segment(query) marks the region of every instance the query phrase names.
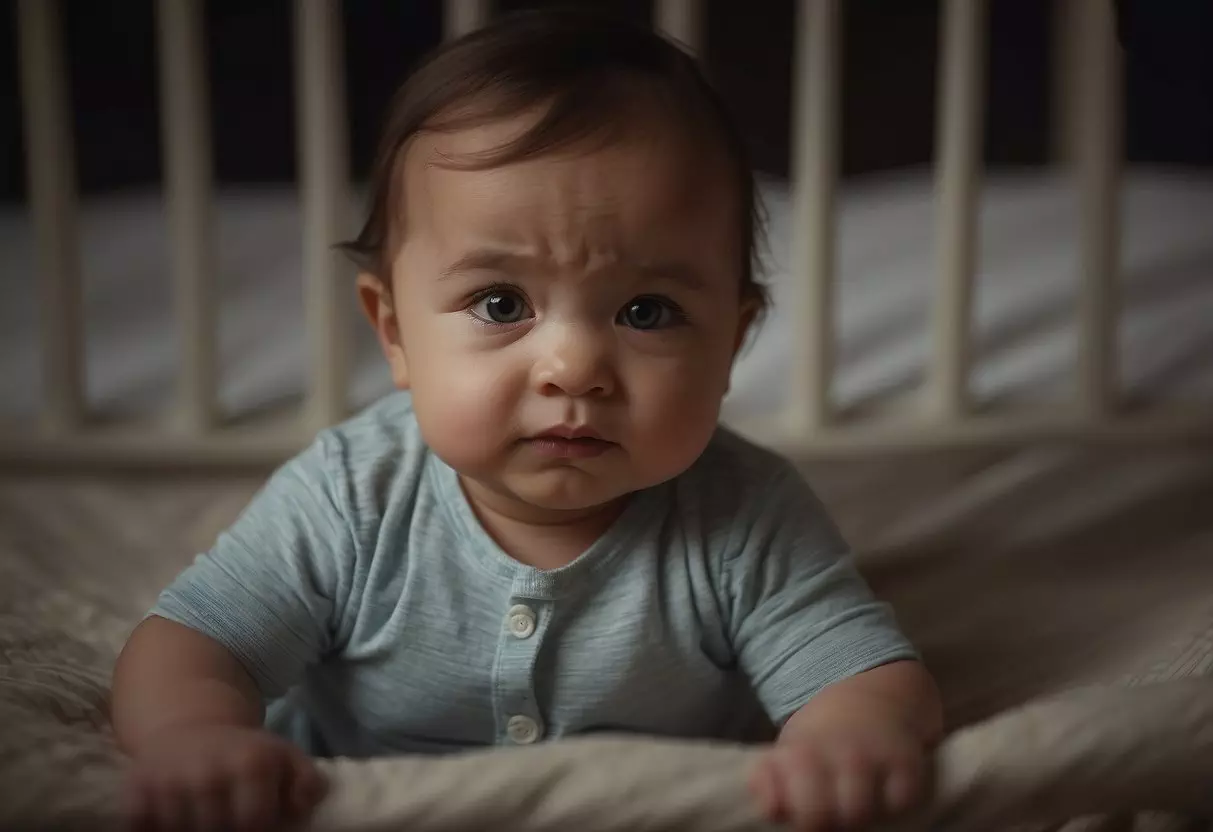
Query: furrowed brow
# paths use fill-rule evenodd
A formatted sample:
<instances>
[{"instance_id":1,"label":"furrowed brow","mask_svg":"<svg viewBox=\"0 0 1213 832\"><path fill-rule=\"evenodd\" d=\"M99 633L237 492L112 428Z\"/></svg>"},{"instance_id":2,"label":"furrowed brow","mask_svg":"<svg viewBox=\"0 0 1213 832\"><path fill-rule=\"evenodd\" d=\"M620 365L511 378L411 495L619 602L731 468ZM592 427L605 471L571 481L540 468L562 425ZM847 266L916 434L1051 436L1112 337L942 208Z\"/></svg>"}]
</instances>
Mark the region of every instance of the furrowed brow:
<instances>
[{"instance_id":1,"label":"furrowed brow","mask_svg":"<svg viewBox=\"0 0 1213 832\"><path fill-rule=\"evenodd\" d=\"M483 248L471 251L461 256L453 263L442 270L440 277L444 279L456 277L478 271L492 271L510 273L515 273L534 266L534 260L527 256L499 249Z\"/></svg>"},{"instance_id":2,"label":"furrowed brow","mask_svg":"<svg viewBox=\"0 0 1213 832\"><path fill-rule=\"evenodd\" d=\"M676 262L640 264L639 270L648 279L667 282L679 285L691 291L703 291L707 284L702 275L695 269L688 264Z\"/></svg>"}]
</instances>

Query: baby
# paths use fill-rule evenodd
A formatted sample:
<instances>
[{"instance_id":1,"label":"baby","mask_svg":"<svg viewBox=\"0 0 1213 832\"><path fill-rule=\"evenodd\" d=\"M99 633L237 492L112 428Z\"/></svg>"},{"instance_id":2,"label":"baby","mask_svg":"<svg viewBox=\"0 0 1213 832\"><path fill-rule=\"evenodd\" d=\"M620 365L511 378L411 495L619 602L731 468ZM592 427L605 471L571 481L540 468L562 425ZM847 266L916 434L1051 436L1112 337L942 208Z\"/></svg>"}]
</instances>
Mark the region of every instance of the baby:
<instances>
[{"instance_id":1,"label":"baby","mask_svg":"<svg viewBox=\"0 0 1213 832\"><path fill-rule=\"evenodd\" d=\"M875 600L818 500L792 465L718 425L732 363L765 302L753 270L758 224L754 181L739 140L692 58L643 28L568 13L540 12L509 17L439 50L408 80L391 107L366 225L347 250L361 265L356 290L399 390L318 439L271 478L232 528L171 585L132 635L114 672L113 719L118 740L131 756L130 818L145 829L266 829L306 816L324 791L313 757L448 752L488 745L518 746L600 730L738 741L773 739L750 784L768 816L803 829L853 828L908 808L923 794L928 750L942 731L937 690L885 605Z\"/></svg>"}]
</instances>

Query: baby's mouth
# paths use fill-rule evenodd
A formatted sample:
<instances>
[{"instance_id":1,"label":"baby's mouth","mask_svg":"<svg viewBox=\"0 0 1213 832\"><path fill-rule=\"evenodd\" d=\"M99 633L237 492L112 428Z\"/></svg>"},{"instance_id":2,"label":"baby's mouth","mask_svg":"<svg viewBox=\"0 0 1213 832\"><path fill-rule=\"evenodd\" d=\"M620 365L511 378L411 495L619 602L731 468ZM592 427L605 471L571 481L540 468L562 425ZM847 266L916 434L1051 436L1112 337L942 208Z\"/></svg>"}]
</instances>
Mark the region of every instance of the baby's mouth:
<instances>
[{"instance_id":1,"label":"baby's mouth","mask_svg":"<svg viewBox=\"0 0 1213 832\"><path fill-rule=\"evenodd\" d=\"M584 459L599 456L614 448L616 444L603 438L595 431L586 427L572 427L562 426L542 432L523 441L530 449L543 456L557 458Z\"/></svg>"}]
</instances>

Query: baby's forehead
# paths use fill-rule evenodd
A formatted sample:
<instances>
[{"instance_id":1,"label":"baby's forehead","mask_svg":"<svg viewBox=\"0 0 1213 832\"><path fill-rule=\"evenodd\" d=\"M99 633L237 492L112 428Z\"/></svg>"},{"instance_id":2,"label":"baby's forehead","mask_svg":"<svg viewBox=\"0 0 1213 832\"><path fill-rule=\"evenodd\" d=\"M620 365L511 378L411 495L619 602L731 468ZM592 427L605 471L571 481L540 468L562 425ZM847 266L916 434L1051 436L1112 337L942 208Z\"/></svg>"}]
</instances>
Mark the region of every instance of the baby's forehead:
<instances>
[{"instance_id":1,"label":"baby's forehead","mask_svg":"<svg viewBox=\"0 0 1213 832\"><path fill-rule=\"evenodd\" d=\"M414 221L428 212L455 209L470 216L503 207L596 214L625 213L640 214L652 220L677 218L704 219L711 213L731 213L733 222L742 222L739 188L723 154L682 131L655 123L601 135L592 134L559 146L512 153L510 147L534 127L534 117L530 115L497 120L461 130L422 133L412 142L401 169L405 213Z\"/></svg>"},{"instance_id":2,"label":"baby's forehead","mask_svg":"<svg viewBox=\"0 0 1213 832\"><path fill-rule=\"evenodd\" d=\"M726 166L703 160L673 137L640 131L619 141L577 144L502 164L480 166L470 163L521 134L517 123L496 123L476 129L419 136L404 168L404 249L423 250L432 266L441 271L477 252L513 253L519 257L500 261L515 267L528 261L583 274L614 271L617 266L639 276L647 265L673 265L687 273L722 272L718 279L732 283L736 278L729 266L738 262L744 216ZM489 256L483 270L496 271Z\"/></svg>"}]
</instances>

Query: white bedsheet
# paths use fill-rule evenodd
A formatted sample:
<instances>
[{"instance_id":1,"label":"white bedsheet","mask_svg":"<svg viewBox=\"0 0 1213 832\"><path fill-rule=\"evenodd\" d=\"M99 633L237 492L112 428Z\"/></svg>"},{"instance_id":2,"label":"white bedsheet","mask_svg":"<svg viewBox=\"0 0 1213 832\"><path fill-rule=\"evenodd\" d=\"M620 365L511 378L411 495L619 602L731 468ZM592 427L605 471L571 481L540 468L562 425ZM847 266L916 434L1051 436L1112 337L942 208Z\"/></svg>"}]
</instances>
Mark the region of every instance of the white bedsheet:
<instances>
[{"instance_id":1,"label":"white bedsheet","mask_svg":"<svg viewBox=\"0 0 1213 832\"><path fill-rule=\"evenodd\" d=\"M1071 189L1055 176L1037 174L989 179L984 187L975 329L981 353L973 381L981 397L1065 398L1070 389L1075 340L1072 318L1077 260L1077 211ZM1180 171L1132 170L1123 189L1123 382L1134 395L1209 397L1213 384L1213 177ZM844 190L839 221L839 362L835 393L844 407L907 390L921 378L929 345L927 322L935 236L930 173L919 171L863 181ZM141 193L86 201L79 214L86 315L87 390L90 401L102 412L144 412L168 403L173 391L175 348L165 215L159 193ZM221 288L220 328L221 406L239 414L296 399L304 388L306 349L302 305L299 213L293 189L224 190L217 199L218 278ZM31 225L25 212L11 207L0 213L0 417L33 417L40 401L37 289ZM765 415L785 401L792 362L791 334L799 323L786 264L790 228L786 187L769 181L762 186L770 214L770 282L775 300L773 313L740 361L725 412L728 419ZM367 329L355 320L352 279L349 309L357 340L351 394L355 403L365 403L388 389L388 380Z\"/></svg>"}]
</instances>

